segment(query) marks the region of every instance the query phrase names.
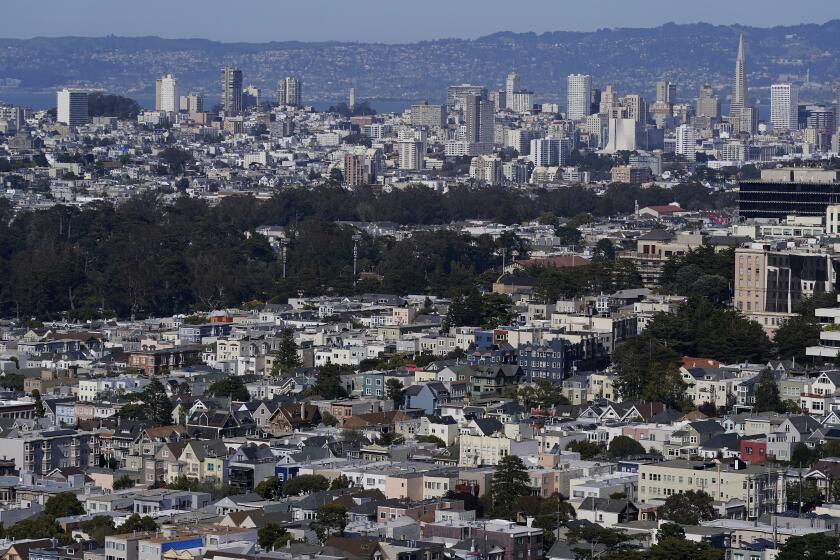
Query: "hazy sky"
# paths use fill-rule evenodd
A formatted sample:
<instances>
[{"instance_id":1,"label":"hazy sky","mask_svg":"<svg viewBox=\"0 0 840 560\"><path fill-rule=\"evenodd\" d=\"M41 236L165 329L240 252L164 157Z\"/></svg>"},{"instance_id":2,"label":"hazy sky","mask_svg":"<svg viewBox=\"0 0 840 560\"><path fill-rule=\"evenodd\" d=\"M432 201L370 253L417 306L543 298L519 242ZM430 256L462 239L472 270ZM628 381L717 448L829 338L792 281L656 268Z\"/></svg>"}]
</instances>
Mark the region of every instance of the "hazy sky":
<instances>
[{"instance_id":1,"label":"hazy sky","mask_svg":"<svg viewBox=\"0 0 840 560\"><path fill-rule=\"evenodd\" d=\"M446 37L474 37L502 30L518 31L591 30L603 27L649 27L672 21L679 23L704 21L709 23L766 26L824 22L840 16L840 0L634 0L200 0L142 0L138 2L123 0L1 0L0 37L60 36L65 35L100 36L110 34L127 36L154 35L173 38L198 37L225 41L322 40L403 42Z\"/></svg>"}]
</instances>

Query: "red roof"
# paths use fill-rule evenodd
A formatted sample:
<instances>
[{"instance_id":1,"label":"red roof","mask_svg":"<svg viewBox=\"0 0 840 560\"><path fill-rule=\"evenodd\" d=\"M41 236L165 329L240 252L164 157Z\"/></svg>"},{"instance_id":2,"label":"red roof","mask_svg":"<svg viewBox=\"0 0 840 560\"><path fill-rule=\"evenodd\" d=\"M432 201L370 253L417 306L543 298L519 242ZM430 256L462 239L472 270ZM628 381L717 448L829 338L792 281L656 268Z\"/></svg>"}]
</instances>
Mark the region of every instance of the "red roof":
<instances>
[{"instance_id":1,"label":"red roof","mask_svg":"<svg viewBox=\"0 0 840 560\"><path fill-rule=\"evenodd\" d=\"M721 366L721 362L711 359L694 357L684 356L682 359L682 366L687 369L694 368L718 368Z\"/></svg>"}]
</instances>

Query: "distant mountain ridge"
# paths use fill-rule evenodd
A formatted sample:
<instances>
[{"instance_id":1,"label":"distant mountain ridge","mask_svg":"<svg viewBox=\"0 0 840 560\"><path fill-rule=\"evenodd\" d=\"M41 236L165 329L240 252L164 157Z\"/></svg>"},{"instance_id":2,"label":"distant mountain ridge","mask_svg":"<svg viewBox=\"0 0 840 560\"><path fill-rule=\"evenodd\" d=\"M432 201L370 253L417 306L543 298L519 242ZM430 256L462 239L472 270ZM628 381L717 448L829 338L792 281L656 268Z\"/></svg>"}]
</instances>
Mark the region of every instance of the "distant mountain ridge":
<instances>
[{"instance_id":1,"label":"distant mountain ridge","mask_svg":"<svg viewBox=\"0 0 840 560\"><path fill-rule=\"evenodd\" d=\"M214 97L218 95L219 67L232 64L242 68L245 82L263 88L265 99L273 99L277 80L288 74L303 79L305 102L344 100L350 87L355 87L361 99L444 100L447 85L468 82L500 88L508 71L515 69L520 75L523 86L536 92L538 101L560 101L565 95L565 76L576 72L592 74L598 88L612 83L620 93L640 93L652 99L656 79L670 79L678 84L678 99L693 100L702 84L711 83L722 96L728 96L739 34L745 33L749 82L753 99L766 99L768 86L775 81L789 80L803 85L802 100L829 100L834 86L840 80L840 19L824 23L768 28L703 24L667 24L653 28L602 29L590 32L557 31L539 34L500 32L475 39L443 39L404 44L317 42L224 43L205 39L165 39L157 37L75 37L16 39L0 39L0 100L4 91L47 91L70 85L90 87L127 95L152 95L155 78L171 71L178 77L182 90L198 90Z\"/></svg>"}]
</instances>

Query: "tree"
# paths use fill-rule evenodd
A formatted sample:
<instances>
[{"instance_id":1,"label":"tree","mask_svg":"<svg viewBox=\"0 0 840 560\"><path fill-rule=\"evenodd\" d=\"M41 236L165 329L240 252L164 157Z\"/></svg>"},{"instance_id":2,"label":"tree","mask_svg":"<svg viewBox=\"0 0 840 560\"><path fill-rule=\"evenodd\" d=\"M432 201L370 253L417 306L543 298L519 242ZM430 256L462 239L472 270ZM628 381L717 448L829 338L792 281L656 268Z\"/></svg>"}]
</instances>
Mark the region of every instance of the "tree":
<instances>
[{"instance_id":1,"label":"tree","mask_svg":"<svg viewBox=\"0 0 840 560\"><path fill-rule=\"evenodd\" d=\"M325 426L334 427L338 425L339 423L338 419L328 411L324 410L321 415L321 421Z\"/></svg>"},{"instance_id":2,"label":"tree","mask_svg":"<svg viewBox=\"0 0 840 560\"><path fill-rule=\"evenodd\" d=\"M70 540L69 536L64 532L53 516L43 512L40 514L20 521L5 530L6 538L15 540L56 538L61 544L68 544Z\"/></svg>"},{"instance_id":3,"label":"tree","mask_svg":"<svg viewBox=\"0 0 840 560\"><path fill-rule=\"evenodd\" d=\"M520 457L513 455L507 455L500 460L495 468L492 487L493 511L496 516L507 519L513 520L516 512L512 509L518 497L530 495L531 491L529 474L525 465Z\"/></svg>"},{"instance_id":4,"label":"tree","mask_svg":"<svg viewBox=\"0 0 840 560\"><path fill-rule=\"evenodd\" d=\"M816 459L815 455L808 446L801 442L799 442L794 448L791 455L791 465L801 467L809 467Z\"/></svg>"},{"instance_id":5,"label":"tree","mask_svg":"<svg viewBox=\"0 0 840 560\"><path fill-rule=\"evenodd\" d=\"M664 402L675 406L684 396L684 385L677 371L681 356L662 341L646 333L620 345L615 351L614 362L617 372L616 387L624 400L647 400Z\"/></svg>"},{"instance_id":6,"label":"tree","mask_svg":"<svg viewBox=\"0 0 840 560\"><path fill-rule=\"evenodd\" d=\"M288 534L287 530L273 523L269 523L258 530L258 543L261 548L265 550L270 550L273 548L278 548L283 545L277 542Z\"/></svg>"},{"instance_id":7,"label":"tree","mask_svg":"<svg viewBox=\"0 0 840 560\"><path fill-rule=\"evenodd\" d=\"M445 448L446 444L443 440L436 436L430 435L422 435L415 438L417 442L422 443L431 443L435 444L437 448Z\"/></svg>"},{"instance_id":8,"label":"tree","mask_svg":"<svg viewBox=\"0 0 840 560\"><path fill-rule=\"evenodd\" d=\"M283 494L283 483L278 477L269 477L260 482L255 488L255 492L265 499L272 500L281 497Z\"/></svg>"},{"instance_id":9,"label":"tree","mask_svg":"<svg viewBox=\"0 0 840 560\"><path fill-rule=\"evenodd\" d=\"M347 511L345 507L339 503L324 504L316 509L316 520L309 525L315 532L319 540L322 544L326 541L328 537L334 534L342 535L347 523L346 518Z\"/></svg>"},{"instance_id":10,"label":"tree","mask_svg":"<svg viewBox=\"0 0 840 560\"><path fill-rule=\"evenodd\" d=\"M393 378L389 378L386 382L386 394L387 398L393 401L395 408L398 408L403 403L404 393L404 388L403 384L399 379Z\"/></svg>"},{"instance_id":11,"label":"tree","mask_svg":"<svg viewBox=\"0 0 840 560\"><path fill-rule=\"evenodd\" d=\"M113 490L116 491L132 488L135 486L135 482L129 475L124 475L119 478L113 482Z\"/></svg>"},{"instance_id":12,"label":"tree","mask_svg":"<svg viewBox=\"0 0 840 560\"><path fill-rule=\"evenodd\" d=\"M569 442L566 446L565 450L579 453L582 460L589 460L601 454L603 449L593 442L576 440Z\"/></svg>"},{"instance_id":13,"label":"tree","mask_svg":"<svg viewBox=\"0 0 840 560\"><path fill-rule=\"evenodd\" d=\"M164 164L168 166L170 174L176 175L183 172L187 164L193 160L192 154L188 151L173 147L167 147L159 153L159 158Z\"/></svg>"},{"instance_id":14,"label":"tree","mask_svg":"<svg viewBox=\"0 0 840 560\"><path fill-rule=\"evenodd\" d=\"M207 390L209 394L218 397L228 397L234 401L243 402L248 402L250 399L250 394L240 376L227 376L213 383Z\"/></svg>"},{"instance_id":15,"label":"tree","mask_svg":"<svg viewBox=\"0 0 840 560\"><path fill-rule=\"evenodd\" d=\"M811 479L787 481L786 489L786 493L789 506L793 509L807 512L812 510L823 503L824 497L817 486L816 481Z\"/></svg>"},{"instance_id":16,"label":"tree","mask_svg":"<svg viewBox=\"0 0 840 560\"><path fill-rule=\"evenodd\" d=\"M838 547L840 547L840 540L837 536L824 533L813 533L807 535L790 537L781 548L781 549L775 560L799 560L803 559L814 560L835 560L838 556Z\"/></svg>"},{"instance_id":17,"label":"tree","mask_svg":"<svg viewBox=\"0 0 840 560\"><path fill-rule=\"evenodd\" d=\"M102 515L97 515L90 519L80 523L80 529L86 533L91 539L95 541L102 547L105 542L105 537L116 533L113 518Z\"/></svg>"},{"instance_id":18,"label":"tree","mask_svg":"<svg viewBox=\"0 0 840 560\"><path fill-rule=\"evenodd\" d=\"M38 389L33 389L31 395L35 402L35 413L36 417L41 418L45 417L45 410L40 393Z\"/></svg>"},{"instance_id":19,"label":"tree","mask_svg":"<svg viewBox=\"0 0 840 560\"><path fill-rule=\"evenodd\" d=\"M173 421L172 415L173 405L166 393L164 386L158 378L153 378L150 382L144 389L142 393L142 399L147 418L157 425L171 425Z\"/></svg>"},{"instance_id":20,"label":"tree","mask_svg":"<svg viewBox=\"0 0 840 560\"><path fill-rule=\"evenodd\" d=\"M74 492L61 492L48 499L44 506L43 512L53 518L64 517L83 514L86 511Z\"/></svg>"},{"instance_id":21,"label":"tree","mask_svg":"<svg viewBox=\"0 0 840 560\"><path fill-rule=\"evenodd\" d=\"M608 452L612 458L622 458L635 455L641 455L646 452L643 446L635 440L627 436L622 436L624 435L613 438L608 447Z\"/></svg>"},{"instance_id":22,"label":"tree","mask_svg":"<svg viewBox=\"0 0 840 560\"><path fill-rule=\"evenodd\" d=\"M331 364L326 366L321 367L318 372L315 385L306 391L306 396L313 396L317 395L329 400L347 397L347 392L341 383L341 369L337 366Z\"/></svg>"},{"instance_id":23,"label":"tree","mask_svg":"<svg viewBox=\"0 0 840 560\"><path fill-rule=\"evenodd\" d=\"M380 434L375 443L380 446L387 447L393 445L397 445L403 443L405 439L402 435L395 432L386 432Z\"/></svg>"},{"instance_id":24,"label":"tree","mask_svg":"<svg viewBox=\"0 0 840 560\"><path fill-rule=\"evenodd\" d=\"M533 524L534 527L543 529L544 546L549 549L555 540L555 531L564 523L574 518L576 514L573 506L566 501L562 495L556 493L548 498L540 500Z\"/></svg>"},{"instance_id":25,"label":"tree","mask_svg":"<svg viewBox=\"0 0 840 560\"><path fill-rule=\"evenodd\" d=\"M299 475L289 480L283 488L283 494L287 496L298 496L302 494L308 494L329 489L330 483L328 479L321 475Z\"/></svg>"},{"instance_id":26,"label":"tree","mask_svg":"<svg viewBox=\"0 0 840 560\"><path fill-rule=\"evenodd\" d=\"M757 385L755 389L755 402L753 408L754 412L761 412L776 411L780 409L782 403L780 397L779 388L772 371L764 369L757 379Z\"/></svg>"},{"instance_id":27,"label":"tree","mask_svg":"<svg viewBox=\"0 0 840 560\"><path fill-rule=\"evenodd\" d=\"M685 531L681 526L675 523L665 523L660 526L657 535L657 540L661 540L667 538L678 538L682 539L685 538Z\"/></svg>"},{"instance_id":28,"label":"tree","mask_svg":"<svg viewBox=\"0 0 840 560\"><path fill-rule=\"evenodd\" d=\"M141 516L135 513L128 517L123 524L116 528L116 533L131 533L137 531L137 532L154 531L159 528L158 524L149 516Z\"/></svg>"},{"instance_id":29,"label":"tree","mask_svg":"<svg viewBox=\"0 0 840 560\"><path fill-rule=\"evenodd\" d=\"M703 521L711 520L715 516L714 512L713 499L710 495L702 491L689 491L682 493L674 494L666 498L665 502L659 509L660 518L668 520L681 525L696 525Z\"/></svg>"},{"instance_id":30,"label":"tree","mask_svg":"<svg viewBox=\"0 0 840 560\"><path fill-rule=\"evenodd\" d=\"M337 477L331 481L330 486L330 490L335 490L351 488L353 484L349 478L342 474Z\"/></svg>"},{"instance_id":31,"label":"tree","mask_svg":"<svg viewBox=\"0 0 840 560\"><path fill-rule=\"evenodd\" d=\"M280 346L277 351L272 371L272 375L281 375L279 374L289 375L296 367L300 367L302 363L298 355L298 347L294 340L293 331L290 329L285 329L282 334Z\"/></svg>"},{"instance_id":32,"label":"tree","mask_svg":"<svg viewBox=\"0 0 840 560\"><path fill-rule=\"evenodd\" d=\"M648 560L723 560L724 556L724 551L713 547L706 543L698 543L687 540L683 537L668 536L658 541L656 545L652 546L648 554Z\"/></svg>"},{"instance_id":33,"label":"tree","mask_svg":"<svg viewBox=\"0 0 840 560\"><path fill-rule=\"evenodd\" d=\"M775 332L774 339L777 356L781 359L794 359L803 360L806 356L805 351L807 347L819 345L820 327L813 318L795 316L784 321Z\"/></svg>"}]
</instances>

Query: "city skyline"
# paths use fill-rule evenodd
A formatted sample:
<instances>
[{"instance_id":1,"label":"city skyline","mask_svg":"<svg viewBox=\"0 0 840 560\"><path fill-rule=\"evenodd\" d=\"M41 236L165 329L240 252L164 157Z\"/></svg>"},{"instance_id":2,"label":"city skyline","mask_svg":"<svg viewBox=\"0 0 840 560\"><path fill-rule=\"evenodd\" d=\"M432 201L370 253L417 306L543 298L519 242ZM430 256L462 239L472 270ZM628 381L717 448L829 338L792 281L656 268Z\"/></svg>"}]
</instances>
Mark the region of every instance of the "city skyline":
<instances>
[{"instance_id":1,"label":"city skyline","mask_svg":"<svg viewBox=\"0 0 840 560\"><path fill-rule=\"evenodd\" d=\"M454 4L431 0L413 14L409 24L400 8L379 0L363 0L350 4L316 0L302 5L259 2L262 15L254 18L255 11L226 12L224 29L217 25L218 12L224 5L217 0L202 3L200 11L191 3L172 4L154 0L147 3L147 9L126 19L120 5L81 0L71 5L54 0L40 2L49 9L33 11L29 2L13 0L4 5L5 16L16 22L14 28L3 32L3 38L18 38L70 36L158 36L168 38L203 38L227 42L304 41L365 41L400 43L447 38L472 38L503 31L517 32L590 31L606 28L648 28L671 22L764 27L824 22L840 17L840 5L830 0L810 0L797 4L773 0L763 2L761 11L749 3L735 4L714 0L704 3L702 7L676 6L663 0L647 0L644 9L614 0L603 0L570 8L564 3L545 0L526 0L517 6L519 13L538 17L510 18L498 0L482 2L482 11L469 2ZM165 10L171 17L161 19L155 5ZM278 34L278 21L295 21L294 26L281 26ZM183 21L190 21L190 26L184 29ZM98 14L96 18L88 17L93 11Z\"/></svg>"}]
</instances>

